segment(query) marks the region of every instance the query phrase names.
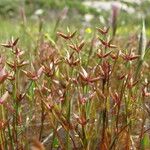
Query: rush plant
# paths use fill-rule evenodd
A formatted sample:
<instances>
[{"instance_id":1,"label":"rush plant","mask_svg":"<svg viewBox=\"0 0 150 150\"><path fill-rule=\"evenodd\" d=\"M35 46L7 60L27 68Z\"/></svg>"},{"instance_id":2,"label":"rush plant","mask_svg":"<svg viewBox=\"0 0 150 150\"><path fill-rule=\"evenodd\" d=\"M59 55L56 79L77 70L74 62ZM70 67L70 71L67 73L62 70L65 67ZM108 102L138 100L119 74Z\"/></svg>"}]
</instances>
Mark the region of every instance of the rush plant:
<instances>
[{"instance_id":1,"label":"rush plant","mask_svg":"<svg viewBox=\"0 0 150 150\"><path fill-rule=\"evenodd\" d=\"M134 149L149 149L150 141L149 135L150 131L150 121L149 117L150 113L150 109L148 100L150 96L150 80L148 55L144 55L146 46L145 38L145 27L143 23L143 26L139 42L139 53L138 46L133 48L131 43L130 49L126 49L120 44L115 36L115 28L112 37L109 31L109 27L97 28L96 33L91 42L84 40L84 36L81 36L78 31L71 32L68 28L67 33L61 32L57 32L57 37L55 41L44 40L44 35L40 35L41 37L36 46L36 50L30 60L27 57L27 52L21 49L19 43L19 38L11 40L5 44L1 44L3 49L7 51L0 56L0 118L0 149L3 150L37 149L41 150L46 149L57 149L68 150L72 149L77 150L81 149L85 150L98 149L103 150Z\"/></svg>"}]
</instances>

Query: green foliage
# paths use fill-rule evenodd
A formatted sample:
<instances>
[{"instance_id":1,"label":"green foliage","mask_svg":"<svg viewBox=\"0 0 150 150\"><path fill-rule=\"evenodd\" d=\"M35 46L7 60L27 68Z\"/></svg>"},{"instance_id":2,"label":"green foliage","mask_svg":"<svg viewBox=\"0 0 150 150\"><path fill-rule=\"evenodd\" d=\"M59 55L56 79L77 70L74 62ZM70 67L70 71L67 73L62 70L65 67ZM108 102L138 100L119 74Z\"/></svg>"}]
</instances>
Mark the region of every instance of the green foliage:
<instances>
[{"instance_id":1,"label":"green foliage","mask_svg":"<svg viewBox=\"0 0 150 150\"><path fill-rule=\"evenodd\" d=\"M99 14L96 10L92 8L88 8L83 5L82 5L81 1L71 0L32 0L34 1L26 0L22 1L16 0L0 0L0 15L6 17L10 16L14 16L19 12L19 8L24 7L25 7L27 15L32 15L36 9L43 9L47 11L49 11L51 9L61 10L62 9L65 7L67 7L71 9L76 9L79 13L83 14L88 13L96 14L97 15Z\"/></svg>"},{"instance_id":2,"label":"green foliage","mask_svg":"<svg viewBox=\"0 0 150 150\"><path fill-rule=\"evenodd\" d=\"M146 149L150 148L150 137L148 133L146 133L142 139L141 144L142 150L146 150Z\"/></svg>"},{"instance_id":3,"label":"green foliage","mask_svg":"<svg viewBox=\"0 0 150 150\"><path fill-rule=\"evenodd\" d=\"M18 7L20 3L19 0L13 0L13 3L12 0L0 0L0 15L2 16L6 16L4 17L9 16L15 16L13 15L17 14Z\"/></svg>"}]
</instances>

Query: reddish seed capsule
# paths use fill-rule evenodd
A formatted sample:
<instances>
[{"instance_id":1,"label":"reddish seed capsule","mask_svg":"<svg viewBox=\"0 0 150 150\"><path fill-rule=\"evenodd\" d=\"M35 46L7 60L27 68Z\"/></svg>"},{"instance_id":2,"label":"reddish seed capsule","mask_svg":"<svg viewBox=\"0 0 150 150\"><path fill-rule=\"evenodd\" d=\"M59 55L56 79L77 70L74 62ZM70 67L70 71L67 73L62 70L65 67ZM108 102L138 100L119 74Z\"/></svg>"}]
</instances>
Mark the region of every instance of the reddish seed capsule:
<instances>
[{"instance_id":1,"label":"reddish seed capsule","mask_svg":"<svg viewBox=\"0 0 150 150\"><path fill-rule=\"evenodd\" d=\"M2 46L8 48L12 48L17 45L19 38L15 39L17 40L13 40L13 39L6 44L1 44Z\"/></svg>"},{"instance_id":2,"label":"reddish seed capsule","mask_svg":"<svg viewBox=\"0 0 150 150\"><path fill-rule=\"evenodd\" d=\"M106 35L108 33L109 29L109 27L107 28L102 29L100 28L96 28L100 34L101 33L102 35Z\"/></svg>"},{"instance_id":3,"label":"reddish seed capsule","mask_svg":"<svg viewBox=\"0 0 150 150\"><path fill-rule=\"evenodd\" d=\"M76 31L72 33L69 32L68 34L65 34L61 32L57 32L57 36L58 35L67 40L73 38L76 32Z\"/></svg>"},{"instance_id":4,"label":"reddish seed capsule","mask_svg":"<svg viewBox=\"0 0 150 150\"><path fill-rule=\"evenodd\" d=\"M117 46L112 44L111 45L111 40L107 42L99 38L99 39L101 42L103 46L110 48L117 48Z\"/></svg>"}]
</instances>

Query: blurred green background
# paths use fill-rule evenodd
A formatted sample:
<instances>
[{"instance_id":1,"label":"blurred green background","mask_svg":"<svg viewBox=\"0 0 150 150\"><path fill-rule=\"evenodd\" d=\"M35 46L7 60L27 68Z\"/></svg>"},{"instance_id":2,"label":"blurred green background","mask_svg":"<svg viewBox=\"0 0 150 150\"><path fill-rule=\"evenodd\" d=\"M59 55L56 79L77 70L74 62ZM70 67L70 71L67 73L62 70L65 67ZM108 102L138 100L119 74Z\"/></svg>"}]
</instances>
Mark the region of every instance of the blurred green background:
<instances>
[{"instance_id":1,"label":"blurred green background","mask_svg":"<svg viewBox=\"0 0 150 150\"><path fill-rule=\"evenodd\" d=\"M76 28L80 29L90 27L92 31L96 26L109 26L110 20L112 13L112 6L119 7L119 12L117 16L117 35L129 36L129 33L138 32L141 26L142 18L144 18L146 23L147 36L150 36L150 28L149 30L150 22L150 0L128 0L108 1L110 0L105 1L101 0L97 1L93 0L0 0L0 41L4 41L12 36L18 36L23 39L23 43L28 42L26 43L36 40L35 35L37 35L42 25L43 33L48 34L52 34L56 28L66 30L67 26L74 29Z\"/></svg>"}]
</instances>

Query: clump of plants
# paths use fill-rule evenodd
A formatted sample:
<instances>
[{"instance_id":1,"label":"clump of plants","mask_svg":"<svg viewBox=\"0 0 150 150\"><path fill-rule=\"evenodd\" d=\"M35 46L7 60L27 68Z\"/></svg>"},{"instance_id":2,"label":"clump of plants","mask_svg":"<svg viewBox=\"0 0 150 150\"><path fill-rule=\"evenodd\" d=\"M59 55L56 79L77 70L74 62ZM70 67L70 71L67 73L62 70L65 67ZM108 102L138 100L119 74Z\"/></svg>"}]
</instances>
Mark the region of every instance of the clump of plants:
<instances>
[{"instance_id":1,"label":"clump of plants","mask_svg":"<svg viewBox=\"0 0 150 150\"><path fill-rule=\"evenodd\" d=\"M139 41L122 41L126 43L125 47L120 47L122 42L115 37L111 38L111 34L108 28L97 28L97 32L91 42L84 40L82 35L77 31L72 32L68 29L66 33L62 32L57 32L56 42L52 40L47 41L42 38L38 41L38 45L31 60L27 58L27 53L20 48L19 39L12 40L5 44L1 44L7 53L0 55L0 95L0 149L5 150L35 149L35 147L39 149L58 149L67 150L72 149L77 150L82 149L86 150L97 149L105 150L118 149L149 149L150 141L149 135L150 131L149 125L150 121L149 117L150 113L150 109L148 99L150 96L149 88L150 82L150 76L149 72L150 68L148 60L146 61L148 50L145 33L144 22Z\"/></svg>"}]
</instances>

